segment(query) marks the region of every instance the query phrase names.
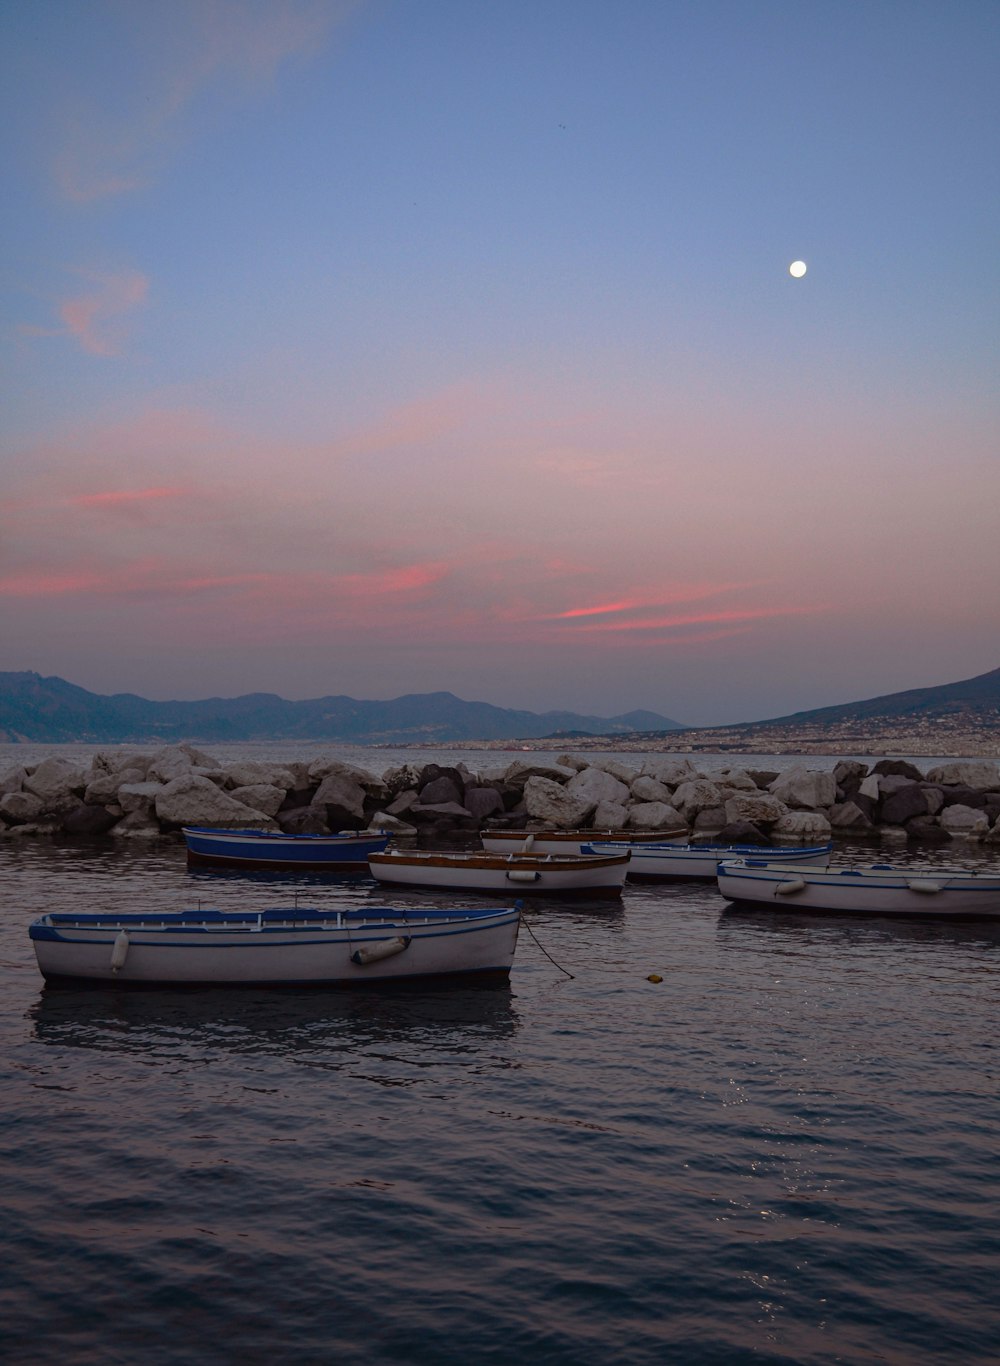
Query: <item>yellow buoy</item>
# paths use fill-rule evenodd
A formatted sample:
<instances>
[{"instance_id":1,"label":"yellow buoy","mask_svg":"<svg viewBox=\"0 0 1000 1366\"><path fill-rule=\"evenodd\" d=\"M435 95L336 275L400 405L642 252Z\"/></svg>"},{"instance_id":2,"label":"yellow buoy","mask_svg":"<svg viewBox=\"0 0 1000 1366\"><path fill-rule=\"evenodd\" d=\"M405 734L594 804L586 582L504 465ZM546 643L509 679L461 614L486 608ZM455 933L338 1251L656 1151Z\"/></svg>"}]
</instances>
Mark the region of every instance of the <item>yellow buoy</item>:
<instances>
[{"instance_id":1,"label":"yellow buoy","mask_svg":"<svg viewBox=\"0 0 1000 1366\"><path fill-rule=\"evenodd\" d=\"M647 980L652 983L660 983L663 981L663 977L658 974L654 973L647 976Z\"/></svg>"}]
</instances>

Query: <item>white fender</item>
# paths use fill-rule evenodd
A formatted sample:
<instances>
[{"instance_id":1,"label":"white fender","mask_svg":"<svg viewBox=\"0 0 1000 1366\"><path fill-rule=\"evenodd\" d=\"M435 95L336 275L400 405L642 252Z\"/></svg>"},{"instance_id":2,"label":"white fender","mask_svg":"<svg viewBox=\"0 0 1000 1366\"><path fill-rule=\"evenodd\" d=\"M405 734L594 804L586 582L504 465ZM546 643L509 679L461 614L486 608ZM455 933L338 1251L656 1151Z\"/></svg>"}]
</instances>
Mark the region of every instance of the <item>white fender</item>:
<instances>
[{"instance_id":1,"label":"white fender","mask_svg":"<svg viewBox=\"0 0 1000 1366\"><path fill-rule=\"evenodd\" d=\"M534 882L538 880L540 876L539 872L535 870L523 870L511 869L506 874L507 879L515 882L528 883Z\"/></svg>"},{"instance_id":2,"label":"white fender","mask_svg":"<svg viewBox=\"0 0 1000 1366\"><path fill-rule=\"evenodd\" d=\"M411 937L405 936L377 942L369 946L357 950L351 954L351 961L357 965L362 966L396 955L406 950L411 942Z\"/></svg>"},{"instance_id":3,"label":"white fender","mask_svg":"<svg viewBox=\"0 0 1000 1366\"><path fill-rule=\"evenodd\" d=\"M529 834L522 845L520 853L528 853L533 847L535 842L535 838L533 834Z\"/></svg>"},{"instance_id":4,"label":"white fender","mask_svg":"<svg viewBox=\"0 0 1000 1366\"><path fill-rule=\"evenodd\" d=\"M942 884L925 879L912 878L914 879L907 879L907 887L914 892L933 895L943 890Z\"/></svg>"},{"instance_id":5,"label":"white fender","mask_svg":"<svg viewBox=\"0 0 1000 1366\"><path fill-rule=\"evenodd\" d=\"M111 957L111 969L116 974L125 963L130 945L130 941L127 931L122 929L117 936L113 945Z\"/></svg>"},{"instance_id":6,"label":"white fender","mask_svg":"<svg viewBox=\"0 0 1000 1366\"><path fill-rule=\"evenodd\" d=\"M802 878L794 878L785 880L775 885L775 895L782 895L784 896L793 895L805 889L807 884Z\"/></svg>"}]
</instances>

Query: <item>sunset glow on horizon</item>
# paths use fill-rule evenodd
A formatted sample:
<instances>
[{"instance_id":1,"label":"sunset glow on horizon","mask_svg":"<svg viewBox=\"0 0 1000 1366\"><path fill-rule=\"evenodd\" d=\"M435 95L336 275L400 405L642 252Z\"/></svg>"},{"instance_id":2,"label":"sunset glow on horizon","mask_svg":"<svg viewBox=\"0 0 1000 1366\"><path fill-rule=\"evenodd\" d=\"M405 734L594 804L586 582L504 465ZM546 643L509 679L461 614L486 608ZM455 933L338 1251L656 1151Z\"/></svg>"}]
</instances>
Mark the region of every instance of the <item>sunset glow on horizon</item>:
<instances>
[{"instance_id":1,"label":"sunset glow on horizon","mask_svg":"<svg viewBox=\"0 0 1000 1366\"><path fill-rule=\"evenodd\" d=\"M921 6L919 25L895 7L791 9L786 0L484 6L324 0L62 4L6 14L4 436L0 531L0 669L52 673L96 692L191 698L248 693L376 698L442 690L502 706L611 715L643 707L695 725L754 719L973 676L999 665L996 185L998 10Z\"/></svg>"}]
</instances>

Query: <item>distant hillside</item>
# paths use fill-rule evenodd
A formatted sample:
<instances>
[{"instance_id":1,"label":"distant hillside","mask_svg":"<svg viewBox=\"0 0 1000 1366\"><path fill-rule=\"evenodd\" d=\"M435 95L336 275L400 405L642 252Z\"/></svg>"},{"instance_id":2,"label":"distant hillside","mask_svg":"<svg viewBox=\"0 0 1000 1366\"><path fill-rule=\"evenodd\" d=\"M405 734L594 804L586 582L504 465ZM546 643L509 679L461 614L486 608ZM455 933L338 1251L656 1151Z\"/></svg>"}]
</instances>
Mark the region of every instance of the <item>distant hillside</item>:
<instances>
[{"instance_id":1,"label":"distant hillside","mask_svg":"<svg viewBox=\"0 0 1000 1366\"><path fill-rule=\"evenodd\" d=\"M559 711L539 714L465 701L447 692L409 695L387 701L363 701L340 695L293 703L272 694L251 694L231 699L215 698L190 702L156 702L131 694L99 696L56 677L43 677L33 672L0 672L0 741L54 743L173 743L184 740L207 743L271 740L335 740L357 745L541 738L559 732L605 735L680 730L680 723L649 711L635 711L609 719Z\"/></svg>"},{"instance_id":2,"label":"distant hillside","mask_svg":"<svg viewBox=\"0 0 1000 1366\"><path fill-rule=\"evenodd\" d=\"M767 726L818 725L840 725L850 722L877 719L921 720L960 719L973 724L996 724L1000 719L1000 668L970 679L934 687L914 689L852 703L800 712L755 723L741 723L758 729Z\"/></svg>"}]
</instances>

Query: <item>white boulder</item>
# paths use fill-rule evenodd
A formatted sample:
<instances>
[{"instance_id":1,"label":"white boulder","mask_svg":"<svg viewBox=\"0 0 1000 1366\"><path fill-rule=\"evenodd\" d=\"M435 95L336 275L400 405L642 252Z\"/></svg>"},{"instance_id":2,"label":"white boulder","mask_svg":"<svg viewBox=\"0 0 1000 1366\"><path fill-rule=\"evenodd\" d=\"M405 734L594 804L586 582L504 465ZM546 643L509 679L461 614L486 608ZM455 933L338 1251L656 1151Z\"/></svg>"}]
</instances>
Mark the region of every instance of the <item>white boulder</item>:
<instances>
[{"instance_id":1,"label":"white boulder","mask_svg":"<svg viewBox=\"0 0 1000 1366\"><path fill-rule=\"evenodd\" d=\"M672 799L671 789L651 776L643 774L636 778L631 785L631 792L634 799L640 802L657 802L670 803Z\"/></svg>"},{"instance_id":2,"label":"white boulder","mask_svg":"<svg viewBox=\"0 0 1000 1366\"><path fill-rule=\"evenodd\" d=\"M659 758L655 756L644 761L641 770L642 774L650 776L666 786L674 787L697 776L697 772L690 760L664 756Z\"/></svg>"},{"instance_id":3,"label":"white boulder","mask_svg":"<svg viewBox=\"0 0 1000 1366\"><path fill-rule=\"evenodd\" d=\"M628 815L628 808L623 804L612 802L600 802L591 818L591 823L594 828L601 830L616 830L625 828Z\"/></svg>"},{"instance_id":4,"label":"white boulder","mask_svg":"<svg viewBox=\"0 0 1000 1366\"><path fill-rule=\"evenodd\" d=\"M832 772L823 772L807 769L803 766L796 766L773 781L769 786L769 791L790 808L813 810L833 805L836 800L836 784Z\"/></svg>"},{"instance_id":5,"label":"white boulder","mask_svg":"<svg viewBox=\"0 0 1000 1366\"><path fill-rule=\"evenodd\" d=\"M800 843L819 843L829 840L831 833L831 823L823 813L800 810L789 811L776 822L770 833L775 842Z\"/></svg>"},{"instance_id":6,"label":"white boulder","mask_svg":"<svg viewBox=\"0 0 1000 1366\"><path fill-rule=\"evenodd\" d=\"M284 788L265 783L256 783L232 789L229 795L235 800L270 817L275 817L286 797L286 792Z\"/></svg>"},{"instance_id":7,"label":"white boulder","mask_svg":"<svg viewBox=\"0 0 1000 1366\"><path fill-rule=\"evenodd\" d=\"M936 766L928 772L926 781L948 785L957 785L982 790L993 790L1000 789L1000 769L996 761L984 760L955 760Z\"/></svg>"},{"instance_id":8,"label":"white boulder","mask_svg":"<svg viewBox=\"0 0 1000 1366\"><path fill-rule=\"evenodd\" d=\"M154 808L158 819L168 824L180 825L189 824L236 828L251 828L274 831L279 828L274 821L223 792L211 781L197 775L177 778L166 784L155 797Z\"/></svg>"},{"instance_id":9,"label":"white boulder","mask_svg":"<svg viewBox=\"0 0 1000 1366\"><path fill-rule=\"evenodd\" d=\"M673 806L659 801L634 804L629 811L627 823L630 828L647 831L653 830L676 831L680 832L686 830L686 821Z\"/></svg>"},{"instance_id":10,"label":"white boulder","mask_svg":"<svg viewBox=\"0 0 1000 1366\"><path fill-rule=\"evenodd\" d=\"M39 797L47 810L64 810L67 798L82 797L87 785L85 773L82 767L60 758L49 758L40 763L22 782L23 789Z\"/></svg>"},{"instance_id":11,"label":"white boulder","mask_svg":"<svg viewBox=\"0 0 1000 1366\"><path fill-rule=\"evenodd\" d=\"M959 804L955 804L943 808L938 817L938 823L953 837L982 838L989 831L989 819L984 811Z\"/></svg>"},{"instance_id":12,"label":"white boulder","mask_svg":"<svg viewBox=\"0 0 1000 1366\"><path fill-rule=\"evenodd\" d=\"M718 785L707 779L693 779L681 783L674 792L672 800L674 807L681 811L689 823L702 810L721 807L722 800Z\"/></svg>"},{"instance_id":13,"label":"white boulder","mask_svg":"<svg viewBox=\"0 0 1000 1366\"><path fill-rule=\"evenodd\" d=\"M611 802L623 805L629 801L630 791L628 785L602 769L595 767L589 767L574 775L565 785L565 790L570 796L588 804L592 811L601 802Z\"/></svg>"},{"instance_id":14,"label":"white boulder","mask_svg":"<svg viewBox=\"0 0 1000 1366\"><path fill-rule=\"evenodd\" d=\"M773 825L787 813L787 806L769 793L758 791L754 793L737 792L725 801L726 824L732 824L745 821L760 826Z\"/></svg>"},{"instance_id":15,"label":"white boulder","mask_svg":"<svg viewBox=\"0 0 1000 1366\"><path fill-rule=\"evenodd\" d=\"M560 783L546 777L532 776L524 784L524 800L527 813L530 817L561 828L573 828L583 826L595 808L596 802L589 799L584 800L573 795Z\"/></svg>"}]
</instances>

